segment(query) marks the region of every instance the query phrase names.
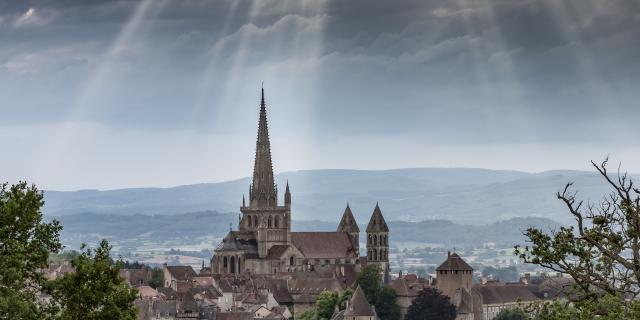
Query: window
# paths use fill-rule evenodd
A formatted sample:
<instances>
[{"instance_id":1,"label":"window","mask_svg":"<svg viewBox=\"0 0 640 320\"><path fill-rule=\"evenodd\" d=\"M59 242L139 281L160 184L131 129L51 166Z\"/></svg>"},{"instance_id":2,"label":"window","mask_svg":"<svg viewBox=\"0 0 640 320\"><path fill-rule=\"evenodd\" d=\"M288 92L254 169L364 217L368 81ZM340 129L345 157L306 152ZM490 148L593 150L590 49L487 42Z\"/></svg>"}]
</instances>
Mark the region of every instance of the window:
<instances>
[{"instance_id":1,"label":"window","mask_svg":"<svg viewBox=\"0 0 640 320\"><path fill-rule=\"evenodd\" d=\"M277 216L275 216L274 225L275 228L279 228L279 217Z\"/></svg>"},{"instance_id":2,"label":"window","mask_svg":"<svg viewBox=\"0 0 640 320\"><path fill-rule=\"evenodd\" d=\"M268 228L271 228L272 226L272 216L269 216L268 219Z\"/></svg>"},{"instance_id":3,"label":"window","mask_svg":"<svg viewBox=\"0 0 640 320\"><path fill-rule=\"evenodd\" d=\"M290 265L294 265L295 260L294 262L294 256L291 256L290 259L289 263Z\"/></svg>"}]
</instances>

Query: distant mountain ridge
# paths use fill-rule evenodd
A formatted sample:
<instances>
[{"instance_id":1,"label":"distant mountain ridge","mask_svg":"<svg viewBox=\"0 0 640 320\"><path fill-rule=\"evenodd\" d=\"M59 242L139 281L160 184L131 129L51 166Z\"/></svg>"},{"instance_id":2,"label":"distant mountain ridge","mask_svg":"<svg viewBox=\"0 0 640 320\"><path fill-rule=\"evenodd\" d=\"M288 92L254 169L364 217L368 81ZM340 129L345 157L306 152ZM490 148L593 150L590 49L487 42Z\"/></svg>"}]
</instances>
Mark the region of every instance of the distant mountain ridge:
<instances>
[{"instance_id":1,"label":"distant mountain ridge","mask_svg":"<svg viewBox=\"0 0 640 320\"><path fill-rule=\"evenodd\" d=\"M103 238L112 239L120 243L128 243L138 245L150 241L158 243L178 239L196 242L205 237L211 240L210 248L215 248L219 240L229 231L230 227L236 229L237 214L207 211L170 215L132 215L128 216L104 214L78 214L59 217L63 226L62 235L63 242L73 248L79 247L82 242L96 242ZM480 226L459 224L446 220L426 220L418 222L389 221L391 245L396 245L400 242L411 243L446 245L450 247L457 246L476 246L483 243L492 242L505 247L524 242L523 231L530 226L534 226L546 229L560 227L557 222L542 218L525 217L506 220ZM312 221L292 221L292 231L335 231L339 222ZM361 242L365 242L365 233L361 231ZM366 223L362 223L361 230L366 229Z\"/></svg>"},{"instance_id":2,"label":"distant mountain ridge","mask_svg":"<svg viewBox=\"0 0 640 320\"><path fill-rule=\"evenodd\" d=\"M386 219L390 221L415 221L441 219L468 224L483 224L520 217L542 217L565 223L570 218L554 194L568 182L574 182L580 197L589 200L599 200L609 189L597 174L591 172L560 170L537 173L497 170L462 168L415 168L376 171L360 170L308 170L280 173L275 179L282 190L286 179L290 182L293 201L293 219L300 220L338 221L348 201L359 224L366 224L376 202L380 204ZM109 214L132 215L138 214L159 215L212 210L220 212L238 212L242 199L242 195L247 193L250 182L249 177L232 181L189 185L167 188L138 188L101 191L95 190L65 191L45 191L45 215L60 216L74 214ZM282 202L282 191L279 196Z\"/></svg>"}]
</instances>

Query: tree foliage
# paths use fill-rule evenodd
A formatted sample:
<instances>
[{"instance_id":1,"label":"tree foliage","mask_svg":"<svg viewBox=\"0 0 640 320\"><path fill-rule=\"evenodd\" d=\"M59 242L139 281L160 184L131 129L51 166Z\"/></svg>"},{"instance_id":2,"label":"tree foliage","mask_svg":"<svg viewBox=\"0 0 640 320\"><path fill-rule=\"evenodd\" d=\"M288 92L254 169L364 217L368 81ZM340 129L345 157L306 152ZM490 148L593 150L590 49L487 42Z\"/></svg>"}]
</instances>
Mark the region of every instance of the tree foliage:
<instances>
[{"instance_id":1,"label":"tree foliage","mask_svg":"<svg viewBox=\"0 0 640 320\"><path fill-rule=\"evenodd\" d=\"M383 284L380 274L380 268L376 265L367 265L357 276L356 281L356 285L359 285L363 291L369 303L375 306L376 312L381 320L400 320L400 308L397 302L397 297L395 291L389 287Z\"/></svg>"},{"instance_id":2,"label":"tree foliage","mask_svg":"<svg viewBox=\"0 0 640 320\"><path fill-rule=\"evenodd\" d=\"M397 296L395 292L391 287L387 286L383 286L380 290L377 300L377 304L375 306L377 314L381 320L400 320L400 307L397 302Z\"/></svg>"},{"instance_id":3,"label":"tree foliage","mask_svg":"<svg viewBox=\"0 0 640 320\"><path fill-rule=\"evenodd\" d=\"M356 285L359 285L363 291L368 302L373 305L376 305L378 295L380 291L382 281L381 280L380 272L380 268L376 265L371 264L366 266L357 276L356 281Z\"/></svg>"},{"instance_id":4,"label":"tree foliage","mask_svg":"<svg viewBox=\"0 0 640 320\"><path fill-rule=\"evenodd\" d=\"M319 295L316 301L316 305L317 313L319 319L330 319L334 312L335 308L338 303L339 295L336 291L322 291Z\"/></svg>"},{"instance_id":5,"label":"tree foliage","mask_svg":"<svg viewBox=\"0 0 640 320\"><path fill-rule=\"evenodd\" d=\"M59 310L55 316L61 320L82 319L94 320L121 319L136 319L136 309L133 304L137 296L137 290L128 286L118 274L118 267L113 264L109 255L111 248L106 240L103 240L95 250L88 249L83 245L81 254L72 260L71 264L75 271L67 274L51 282L46 288Z\"/></svg>"},{"instance_id":6,"label":"tree foliage","mask_svg":"<svg viewBox=\"0 0 640 320\"><path fill-rule=\"evenodd\" d=\"M595 319L602 320L635 320L640 319L640 301L635 300L629 301L624 301L619 297L607 294L595 300L585 300L574 302L560 300L539 302L513 310L525 315L525 318L512 318L514 319L539 320L591 320ZM511 318L499 318L502 320Z\"/></svg>"},{"instance_id":7,"label":"tree foliage","mask_svg":"<svg viewBox=\"0 0 640 320\"><path fill-rule=\"evenodd\" d=\"M405 320L451 320L455 319L457 314L455 306L451 303L449 298L438 290L434 288L426 288L422 290L409 307L405 316Z\"/></svg>"},{"instance_id":8,"label":"tree foliage","mask_svg":"<svg viewBox=\"0 0 640 320\"><path fill-rule=\"evenodd\" d=\"M636 297L640 292L640 227L640 190L636 187L628 174L618 171L616 176L609 175L607 158L601 164L591 163L612 190L609 194L596 203L582 201L576 198L576 192L572 191L573 183L568 183L563 190L557 193L557 198L562 201L575 221L575 226L562 227L558 230L548 233L540 229L532 228L527 229L525 234L531 243L530 247L515 246L515 253L526 262L538 265L570 276L576 283L577 300L587 299L594 300L603 293L618 296L627 296Z\"/></svg>"},{"instance_id":9,"label":"tree foliage","mask_svg":"<svg viewBox=\"0 0 640 320\"><path fill-rule=\"evenodd\" d=\"M54 220L49 223L43 223L41 209L44 202L42 193L34 186L28 186L26 182L21 182L10 187L5 183L0 186L0 319L36 319L44 317L42 308L38 303L37 294L46 280L40 270L47 268L50 252L57 252L62 248L59 238L61 227L58 221Z\"/></svg>"},{"instance_id":10,"label":"tree foliage","mask_svg":"<svg viewBox=\"0 0 640 320\"><path fill-rule=\"evenodd\" d=\"M518 308L505 308L507 309L502 309L496 316L493 320L525 320L529 319L528 315L522 309Z\"/></svg>"}]
</instances>

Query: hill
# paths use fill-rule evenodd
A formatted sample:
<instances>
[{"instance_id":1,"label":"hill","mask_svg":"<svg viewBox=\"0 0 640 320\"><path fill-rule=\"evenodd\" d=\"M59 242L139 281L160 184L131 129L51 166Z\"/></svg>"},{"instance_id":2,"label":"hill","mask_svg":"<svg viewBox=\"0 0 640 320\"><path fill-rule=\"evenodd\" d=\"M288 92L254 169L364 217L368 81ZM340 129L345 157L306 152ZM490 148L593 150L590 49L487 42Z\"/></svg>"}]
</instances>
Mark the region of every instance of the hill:
<instances>
[{"instance_id":1,"label":"hill","mask_svg":"<svg viewBox=\"0 0 640 320\"><path fill-rule=\"evenodd\" d=\"M228 232L231 223L236 228L237 215L232 213L221 213L209 211L170 215L159 215L151 216L138 214L129 216L102 214L78 214L59 217L64 228L62 234L63 242L70 247L78 247L81 242L96 242L103 238L112 239L121 244L128 243L132 246L141 246L148 242L157 243L194 244L205 240L209 242L208 248L213 249L221 238ZM417 222L389 221L392 247L401 242L409 242L425 244L442 244L450 247L459 246L472 246L487 242L494 242L499 245L510 246L525 241L521 232L530 226L557 228L559 224L552 220L529 217L525 218L516 218L484 225L464 225L445 220L428 220ZM292 231L320 231L335 230L338 222L310 221L293 221ZM365 240L365 233L361 232L361 243ZM365 231L366 225L362 224L360 229Z\"/></svg>"},{"instance_id":2,"label":"hill","mask_svg":"<svg viewBox=\"0 0 640 320\"><path fill-rule=\"evenodd\" d=\"M282 173L277 176L277 183L281 186L289 179L293 198L293 218L299 220L338 221L348 201L359 223L366 223L376 202L380 202L387 221L414 221L443 219L459 223L480 225L520 217L540 217L567 223L569 218L561 203L555 198L555 192L564 187L565 183L572 181L580 192L579 196L585 199L598 200L609 190L597 174L580 171L552 171L534 174L515 171L455 168L424 168L375 171L351 170L310 170ZM101 191L97 190L86 190L66 192L54 191L45 191L45 214L52 216L81 214L160 215L201 211L238 212L243 193L247 193L250 180L245 178L226 182L189 185L169 188L138 188Z\"/></svg>"}]
</instances>

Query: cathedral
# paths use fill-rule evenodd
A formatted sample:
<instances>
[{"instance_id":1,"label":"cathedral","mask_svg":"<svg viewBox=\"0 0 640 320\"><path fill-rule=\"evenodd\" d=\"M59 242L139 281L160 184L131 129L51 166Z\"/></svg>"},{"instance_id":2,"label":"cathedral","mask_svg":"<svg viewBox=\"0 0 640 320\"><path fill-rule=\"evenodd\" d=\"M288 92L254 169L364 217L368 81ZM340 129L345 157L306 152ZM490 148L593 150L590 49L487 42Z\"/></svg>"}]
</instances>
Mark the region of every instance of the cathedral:
<instances>
[{"instance_id":1,"label":"cathedral","mask_svg":"<svg viewBox=\"0 0 640 320\"><path fill-rule=\"evenodd\" d=\"M285 188L283 205L279 205L278 190L274 178L264 92L262 88L254 168L252 183L249 187L248 201L243 197L238 228L229 232L217 247L211 261L211 273L216 274L241 274L274 275L281 272L305 272L327 270L341 266L352 265L358 271L362 265L376 264L385 274L388 270L389 230L378 204L376 204L366 230L366 256L361 257L359 245L360 230L348 204L336 231L320 232L291 232L292 214L291 210L292 196L288 181Z\"/></svg>"}]
</instances>

